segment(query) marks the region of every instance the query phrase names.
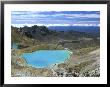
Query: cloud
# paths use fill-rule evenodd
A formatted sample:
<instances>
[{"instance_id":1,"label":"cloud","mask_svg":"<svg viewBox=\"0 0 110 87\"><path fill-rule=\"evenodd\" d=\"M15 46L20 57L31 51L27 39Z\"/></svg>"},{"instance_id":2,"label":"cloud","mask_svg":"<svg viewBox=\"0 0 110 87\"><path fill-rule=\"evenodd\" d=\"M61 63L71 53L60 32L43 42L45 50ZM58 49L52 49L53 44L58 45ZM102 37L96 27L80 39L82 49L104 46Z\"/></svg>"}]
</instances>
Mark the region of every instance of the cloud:
<instances>
[{"instance_id":1,"label":"cloud","mask_svg":"<svg viewBox=\"0 0 110 87\"><path fill-rule=\"evenodd\" d=\"M97 14L70 14L68 15L64 15L68 18L99 18L101 16Z\"/></svg>"},{"instance_id":2,"label":"cloud","mask_svg":"<svg viewBox=\"0 0 110 87\"><path fill-rule=\"evenodd\" d=\"M100 26L100 24L72 24L74 25L66 24L30 24L24 23L26 24L12 24L12 26L17 27L22 27L26 26L30 27L34 25L43 26L48 26L46 27L53 26Z\"/></svg>"},{"instance_id":3,"label":"cloud","mask_svg":"<svg viewBox=\"0 0 110 87\"><path fill-rule=\"evenodd\" d=\"M14 24L23 24L21 25L26 24L43 24L47 25L45 24L50 25L48 24L53 25L76 25L92 26L100 24L100 12L98 11L12 11L11 16L11 23Z\"/></svg>"},{"instance_id":4,"label":"cloud","mask_svg":"<svg viewBox=\"0 0 110 87\"><path fill-rule=\"evenodd\" d=\"M84 18L100 18L100 15L98 14L53 14L55 15L51 15L51 17L60 17L73 18L79 18L83 17Z\"/></svg>"},{"instance_id":5,"label":"cloud","mask_svg":"<svg viewBox=\"0 0 110 87\"><path fill-rule=\"evenodd\" d=\"M37 11L33 12L35 11L31 12L33 11L26 12L22 12L22 10L20 14L20 12L12 12L12 18L20 18L18 19L22 18L20 19L25 18L40 18L38 17L43 18L52 17L50 18L54 17L52 18L56 17L54 18L58 17L62 17L65 18L63 17L68 18L82 18L80 17L89 18L99 18L100 16L100 14L99 14L93 13L95 14L91 13L92 14L88 13L90 14L85 13L87 14L79 13L80 12L76 13L76 11L74 14L74 11L68 14L68 11L63 13L64 12L51 12L51 10L49 14L49 12L42 12L44 13L40 12L35 12Z\"/></svg>"},{"instance_id":6,"label":"cloud","mask_svg":"<svg viewBox=\"0 0 110 87\"><path fill-rule=\"evenodd\" d=\"M99 26L99 24L74 24L71 26Z\"/></svg>"}]
</instances>

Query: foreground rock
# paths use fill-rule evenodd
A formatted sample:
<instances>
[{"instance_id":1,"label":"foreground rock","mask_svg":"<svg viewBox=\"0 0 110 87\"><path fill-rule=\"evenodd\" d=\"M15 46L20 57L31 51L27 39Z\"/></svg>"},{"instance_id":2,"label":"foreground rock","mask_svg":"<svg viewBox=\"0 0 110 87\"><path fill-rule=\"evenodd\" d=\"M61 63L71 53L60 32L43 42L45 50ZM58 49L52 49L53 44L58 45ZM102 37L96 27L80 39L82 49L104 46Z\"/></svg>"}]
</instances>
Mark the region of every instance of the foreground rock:
<instances>
[{"instance_id":1,"label":"foreground rock","mask_svg":"<svg viewBox=\"0 0 110 87\"><path fill-rule=\"evenodd\" d=\"M78 58L76 57L78 59L74 60L76 59L72 59L75 57L73 56L67 61L65 63L59 64L53 67L53 68L56 73L58 77L99 77L100 75L100 50L98 49L96 50L91 52L85 55Z\"/></svg>"}]
</instances>

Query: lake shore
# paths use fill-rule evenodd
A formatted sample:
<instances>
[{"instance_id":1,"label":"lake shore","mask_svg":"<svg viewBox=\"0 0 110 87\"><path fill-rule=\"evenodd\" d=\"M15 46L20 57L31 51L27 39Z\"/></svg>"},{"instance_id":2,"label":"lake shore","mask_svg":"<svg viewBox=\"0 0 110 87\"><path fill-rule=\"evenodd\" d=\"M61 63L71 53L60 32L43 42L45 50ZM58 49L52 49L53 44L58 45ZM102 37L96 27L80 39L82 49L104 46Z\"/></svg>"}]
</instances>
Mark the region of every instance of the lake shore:
<instances>
[{"instance_id":1,"label":"lake shore","mask_svg":"<svg viewBox=\"0 0 110 87\"><path fill-rule=\"evenodd\" d=\"M21 77L25 76L24 77L28 76L28 77L32 76L37 77L43 77L41 76L46 77L77 77L85 75L81 73L83 72L84 73L88 73L83 70L82 71L82 67L83 67L87 66L86 67L96 61L94 60L89 60L90 58L86 60L85 59L81 59L80 56L76 56L76 58L79 58L75 60L75 58L74 58L75 56L74 57L72 53L71 56L71 57L67 59L64 63L56 64L52 64L54 65L47 67L49 68L37 68L30 66L25 62L27 61L23 59L25 58L21 58L19 54L17 55L18 54L14 54L18 51L16 50L12 50L12 77ZM88 72L92 72L92 71L97 73L96 76L96 77L99 76L99 66L96 66L98 67L94 67L97 68L92 70L92 67L91 70L91 71ZM84 56L86 55L82 56L82 57L86 57ZM96 53L99 54L99 52ZM93 74L89 75L92 76L92 75ZM98 54L97 56L99 56ZM99 65L98 63L97 65ZM89 57L89 54L88 55Z\"/></svg>"}]
</instances>

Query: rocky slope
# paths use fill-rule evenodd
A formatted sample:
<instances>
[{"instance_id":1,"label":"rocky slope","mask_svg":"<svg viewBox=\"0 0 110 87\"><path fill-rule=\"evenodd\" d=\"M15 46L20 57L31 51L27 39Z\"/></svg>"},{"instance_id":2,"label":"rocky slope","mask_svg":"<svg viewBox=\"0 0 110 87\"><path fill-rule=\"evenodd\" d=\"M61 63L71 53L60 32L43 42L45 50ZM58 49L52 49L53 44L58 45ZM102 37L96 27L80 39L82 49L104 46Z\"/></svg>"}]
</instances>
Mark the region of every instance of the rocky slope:
<instances>
[{"instance_id":1,"label":"rocky slope","mask_svg":"<svg viewBox=\"0 0 110 87\"><path fill-rule=\"evenodd\" d=\"M57 65L57 68L56 66L54 67L53 67L55 72L57 73L57 77L58 76L64 77L62 76L66 77L64 76L69 77L99 77L100 75L100 50L98 49L82 56L77 56L77 57L73 55L70 59L65 62L65 63Z\"/></svg>"}]
</instances>

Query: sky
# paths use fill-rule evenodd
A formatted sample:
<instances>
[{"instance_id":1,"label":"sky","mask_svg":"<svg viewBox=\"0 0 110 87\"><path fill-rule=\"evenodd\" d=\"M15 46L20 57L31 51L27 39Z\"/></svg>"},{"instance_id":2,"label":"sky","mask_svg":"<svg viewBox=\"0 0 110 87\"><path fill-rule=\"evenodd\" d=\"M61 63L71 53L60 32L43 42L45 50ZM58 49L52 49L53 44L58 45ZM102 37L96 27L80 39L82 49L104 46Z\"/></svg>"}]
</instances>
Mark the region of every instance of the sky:
<instances>
[{"instance_id":1,"label":"sky","mask_svg":"<svg viewBox=\"0 0 110 87\"><path fill-rule=\"evenodd\" d=\"M25 26L31 26L36 24L37 25L53 26L99 26L100 24L100 11L12 11L11 14L11 25L19 27L27 25Z\"/></svg>"}]
</instances>

